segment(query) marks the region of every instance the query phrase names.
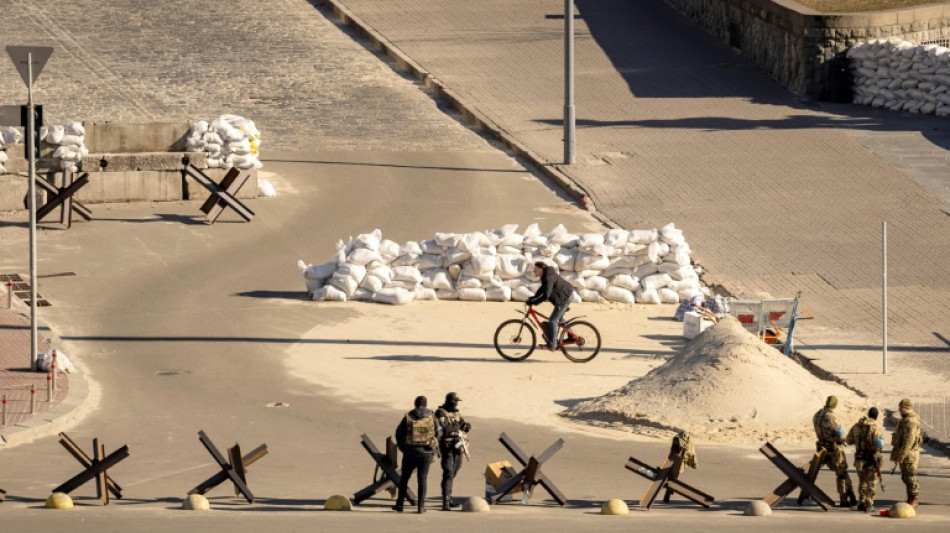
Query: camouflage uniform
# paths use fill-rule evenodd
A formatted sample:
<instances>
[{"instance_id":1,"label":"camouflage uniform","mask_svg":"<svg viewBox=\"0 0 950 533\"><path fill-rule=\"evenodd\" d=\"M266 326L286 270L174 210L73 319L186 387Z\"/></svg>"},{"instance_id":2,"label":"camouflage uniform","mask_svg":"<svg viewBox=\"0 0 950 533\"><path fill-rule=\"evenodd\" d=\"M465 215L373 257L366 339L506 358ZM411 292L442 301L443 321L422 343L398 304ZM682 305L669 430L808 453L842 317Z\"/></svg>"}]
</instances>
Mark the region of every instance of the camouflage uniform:
<instances>
[{"instance_id":1,"label":"camouflage uniform","mask_svg":"<svg viewBox=\"0 0 950 533\"><path fill-rule=\"evenodd\" d=\"M836 420L832 412L838 400L833 397L829 397L825 407L818 411L813 418L813 423L817 438L816 447L817 451L823 448L826 450L821 464L836 472L836 486L842 505L854 498L852 485L848 471L848 467L844 451L841 445L845 442L843 430ZM857 504L852 500L852 505Z\"/></svg>"},{"instance_id":2,"label":"camouflage uniform","mask_svg":"<svg viewBox=\"0 0 950 533\"><path fill-rule=\"evenodd\" d=\"M859 481L859 492L861 504L865 511L873 508L876 487L883 459L881 455L884 443L883 434L875 419L870 416L865 416L851 428L845 441L856 446L855 457L855 467Z\"/></svg>"},{"instance_id":3,"label":"camouflage uniform","mask_svg":"<svg viewBox=\"0 0 950 533\"><path fill-rule=\"evenodd\" d=\"M906 401L906 410L892 436L892 444L891 461L899 464L902 480L906 487L908 501L915 500L919 493L919 485L917 479L917 473L919 458L919 451L922 440L920 418L911 408L910 401L905 399L900 403L903 407Z\"/></svg>"}]
</instances>

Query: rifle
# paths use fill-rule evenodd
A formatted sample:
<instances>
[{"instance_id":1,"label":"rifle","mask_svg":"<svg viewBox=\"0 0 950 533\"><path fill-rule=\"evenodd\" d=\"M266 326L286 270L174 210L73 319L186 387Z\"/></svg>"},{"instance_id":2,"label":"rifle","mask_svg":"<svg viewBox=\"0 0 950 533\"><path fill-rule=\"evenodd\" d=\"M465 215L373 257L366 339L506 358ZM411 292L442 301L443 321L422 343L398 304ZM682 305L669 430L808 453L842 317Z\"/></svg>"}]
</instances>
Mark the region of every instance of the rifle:
<instances>
[{"instance_id":1,"label":"rifle","mask_svg":"<svg viewBox=\"0 0 950 533\"><path fill-rule=\"evenodd\" d=\"M455 448L461 449L462 452L466 458L467 462L471 460L469 445L466 432L462 431L459 431L458 441L455 445Z\"/></svg>"},{"instance_id":2,"label":"rifle","mask_svg":"<svg viewBox=\"0 0 950 533\"><path fill-rule=\"evenodd\" d=\"M885 487L883 482L883 478L882 473L880 468L879 466L876 470L879 480L881 488L882 493L886 492Z\"/></svg>"}]
</instances>

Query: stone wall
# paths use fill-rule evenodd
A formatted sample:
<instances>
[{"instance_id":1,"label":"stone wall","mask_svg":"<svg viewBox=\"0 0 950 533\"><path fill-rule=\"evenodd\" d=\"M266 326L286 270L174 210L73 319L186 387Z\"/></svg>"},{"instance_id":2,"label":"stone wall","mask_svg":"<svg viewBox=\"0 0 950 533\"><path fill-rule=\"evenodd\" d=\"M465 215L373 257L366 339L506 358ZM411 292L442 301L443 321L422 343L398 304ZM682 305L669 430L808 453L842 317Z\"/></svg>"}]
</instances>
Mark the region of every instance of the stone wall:
<instances>
[{"instance_id":1,"label":"stone wall","mask_svg":"<svg viewBox=\"0 0 950 533\"><path fill-rule=\"evenodd\" d=\"M848 14L820 14L791 1L781 0L665 0L672 6L696 21L708 31L757 64L794 93L821 100L850 101L850 92L847 86L847 71L844 54L851 46L870 39L896 37L919 44L950 40L950 4L941 4L880 12Z\"/></svg>"}]
</instances>

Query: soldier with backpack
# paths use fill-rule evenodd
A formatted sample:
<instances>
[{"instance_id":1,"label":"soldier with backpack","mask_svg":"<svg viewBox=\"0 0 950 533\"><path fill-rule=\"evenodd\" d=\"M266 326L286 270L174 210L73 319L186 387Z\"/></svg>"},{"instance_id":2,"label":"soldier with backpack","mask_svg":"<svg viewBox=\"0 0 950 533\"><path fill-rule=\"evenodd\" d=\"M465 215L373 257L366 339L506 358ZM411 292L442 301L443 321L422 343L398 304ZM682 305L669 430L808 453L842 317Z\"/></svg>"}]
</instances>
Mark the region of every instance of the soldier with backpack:
<instances>
[{"instance_id":1,"label":"soldier with backpack","mask_svg":"<svg viewBox=\"0 0 950 533\"><path fill-rule=\"evenodd\" d=\"M465 421L460 412L458 406L460 399L457 393L451 392L446 395L444 404L439 407L436 412L436 418L442 429L442 433L439 439L442 471L442 511L450 511L455 504L452 498L452 491L454 478L461 467L463 454L467 453L465 449L465 435L471 428L471 424Z\"/></svg>"},{"instance_id":2,"label":"soldier with backpack","mask_svg":"<svg viewBox=\"0 0 950 533\"><path fill-rule=\"evenodd\" d=\"M860 503L857 509L861 511L875 512L874 503L876 485L880 476L883 459L881 454L884 444L883 435L877 421L880 412L875 406L869 409L868 414L851 428L846 438L847 444L852 444L856 446L854 466L858 474Z\"/></svg>"},{"instance_id":3,"label":"soldier with backpack","mask_svg":"<svg viewBox=\"0 0 950 533\"><path fill-rule=\"evenodd\" d=\"M420 396L415 399L414 409L406 414L397 426L395 434L398 447L403 454L401 469L401 476L396 504L391 508L398 512L403 512L403 504L405 500L409 481L413 471L417 471L417 513L425 513L425 499L429 466L438 447L438 438L441 432L433 412L427 408L427 397Z\"/></svg>"}]
</instances>

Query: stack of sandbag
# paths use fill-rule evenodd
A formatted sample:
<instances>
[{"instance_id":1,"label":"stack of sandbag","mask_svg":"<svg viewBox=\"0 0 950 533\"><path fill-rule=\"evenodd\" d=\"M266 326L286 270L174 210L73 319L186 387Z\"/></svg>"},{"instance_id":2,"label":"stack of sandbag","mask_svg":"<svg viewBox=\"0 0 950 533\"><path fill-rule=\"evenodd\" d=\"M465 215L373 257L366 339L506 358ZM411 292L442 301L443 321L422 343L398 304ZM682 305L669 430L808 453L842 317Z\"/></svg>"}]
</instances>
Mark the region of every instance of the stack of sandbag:
<instances>
[{"instance_id":1,"label":"stack of sandbag","mask_svg":"<svg viewBox=\"0 0 950 533\"><path fill-rule=\"evenodd\" d=\"M52 125L40 127L40 141L52 146L56 146L52 156L59 161L59 165L62 170L72 172L78 172L81 161L89 152L84 143L85 130L82 122L69 122L63 125Z\"/></svg>"},{"instance_id":2,"label":"stack of sandbag","mask_svg":"<svg viewBox=\"0 0 950 533\"><path fill-rule=\"evenodd\" d=\"M702 285L690 258L690 249L681 231L671 224L659 229L643 230L612 229L603 234L571 234L562 224L543 234L536 223L528 226L523 233L517 233L517 225L511 224L494 230L468 233L436 233L432 239L399 243L383 238L380 229L337 244L337 251L328 262L316 266L297 261L308 291L318 301L370 301L400 305L414 300L525 301L538 290L540 283L533 273L533 264L538 260L557 266L561 276L575 286L575 301L634 303L674 303L709 291Z\"/></svg>"},{"instance_id":3,"label":"stack of sandbag","mask_svg":"<svg viewBox=\"0 0 950 533\"><path fill-rule=\"evenodd\" d=\"M0 174L7 172L4 164L8 161L9 157L6 151L10 148L20 143L22 139L22 135L18 128L12 127L0 127Z\"/></svg>"},{"instance_id":4,"label":"stack of sandbag","mask_svg":"<svg viewBox=\"0 0 950 533\"><path fill-rule=\"evenodd\" d=\"M186 150L191 151L200 151L208 153L207 164L209 168L224 168L235 167L241 169L258 168L262 167L259 157L261 134L253 121L237 115L225 114L210 122L199 121L192 124L186 139Z\"/></svg>"},{"instance_id":5,"label":"stack of sandbag","mask_svg":"<svg viewBox=\"0 0 950 533\"><path fill-rule=\"evenodd\" d=\"M878 39L858 44L847 51L850 62L854 103L892 110L945 116L950 115L950 48L934 45L918 45L893 37L889 39Z\"/></svg>"}]
</instances>

